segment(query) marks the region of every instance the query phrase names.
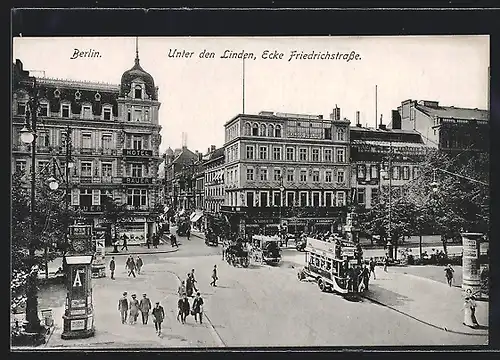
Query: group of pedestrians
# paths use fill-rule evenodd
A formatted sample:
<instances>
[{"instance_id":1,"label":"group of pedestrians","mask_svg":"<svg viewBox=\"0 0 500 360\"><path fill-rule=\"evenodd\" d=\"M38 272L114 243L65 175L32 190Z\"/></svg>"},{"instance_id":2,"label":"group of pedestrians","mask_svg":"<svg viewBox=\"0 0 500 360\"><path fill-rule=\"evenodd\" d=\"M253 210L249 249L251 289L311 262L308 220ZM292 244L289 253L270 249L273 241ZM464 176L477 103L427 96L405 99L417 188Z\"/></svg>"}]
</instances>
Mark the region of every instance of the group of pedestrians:
<instances>
[{"instance_id":1,"label":"group of pedestrians","mask_svg":"<svg viewBox=\"0 0 500 360\"><path fill-rule=\"evenodd\" d=\"M132 275L135 279L136 275L136 271L139 275L141 274L141 270L144 264L142 258L138 255L135 261L131 254L125 263L125 267L128 272L128 278ZM116 269L116 264L114 256L113 256L110 261L109 265L110 275L111 280L115 280L115 277L114 277Z\"/></svg>"},{"instance_id":2,"label":"group of pedestrians","mask_svg":"<svg viewBox=\"0 0 500 360\"><path fill-rule=\"evenodd\" d=\"M187 274L186 280L182 280L178 288L178 293L179 297L178 302L178 309L177 320L184 324L186 323L187 316L193 315L195 319L195 322L200 322L202 325L203 311L203 304L204 302L202 297L196 286L196 280L194 274L195 270L193 268L190 273ZM189 301L188 297L193 297L193 292L197 292L195 293L193 302L192 307Z\"/></svg>"},{"instance_id":3,"label":"group of pedestrians","mask_svg":"<svg viewBox=\"0 0 500 360\"><path fill-rule=\"evenodd\" d=\"M164 309L157 300L153 308L152 304L146 293L143 294L143 298L139 301L136 294L132 294L130 301L128 298L128 293L124 292L118 303L118 310L120 313L122 324L127 324L127 318L129 324L134 325L137 323L139 313L141 313L142 322L143 326L148 324L150 312L153 318L157 335L161 336L161 325L165 317Z\"/></svg>"}]
</instances>

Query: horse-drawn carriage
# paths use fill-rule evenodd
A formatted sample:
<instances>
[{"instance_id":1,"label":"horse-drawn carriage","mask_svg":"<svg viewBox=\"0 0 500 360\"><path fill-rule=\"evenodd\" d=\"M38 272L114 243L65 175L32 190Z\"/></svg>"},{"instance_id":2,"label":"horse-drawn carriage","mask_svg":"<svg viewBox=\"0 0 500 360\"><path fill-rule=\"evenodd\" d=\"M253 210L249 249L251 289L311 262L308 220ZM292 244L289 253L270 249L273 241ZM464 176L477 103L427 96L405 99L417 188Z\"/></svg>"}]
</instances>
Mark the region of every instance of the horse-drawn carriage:
<instances>
[{"instance_id":1,"label":"horse-drawn carriage","mask_svg":"<svg viewBox=\"0 0 500 360\"><path fill-rule=\"evenodd\" d=\"M274 236L255 235L252 237L253 241L253 245L256 254L259 254L261 258L261 262L266 264L273 265L278 265L281 260L281 249L279 244L282 240L278 237Z\"/></svg>"},{"instance_id":2,"label":"horse-drawn carriage","mask_svg":"<svg viewBox=\"0 0 500 360\"><path fill-rule=\"evenodd\" d=\"M183 220L179 220L177 226L177 230L176 232L178 236L186 236L188 231L190 228L190 226L189 219L181 219Z\"/></svg>"},{"instance_id":3,"label":"horse-drawn carriage","mask_svg":"<svg viewBox=\"0 0 500 360\"><path fill-rule=\"evenodd\" d=\"M208 246L218 246L218 237L216 233L209 229L210 230L205 231L205 244Z\"/></svg>"},{"instance_id":4,"label":"horse-drawn carriage","mask_svg":"<svg viewBox=\"0 0 500 360\"><path fill-rule=\"evenodd\" d=\"M250 256L248 251L243 243L244 242L237 242L228 246L225 251L225 257L227 262L231 265L235 266L239 265L245 268L249 266L250 262Z\"/></svg>"}]
</instances>

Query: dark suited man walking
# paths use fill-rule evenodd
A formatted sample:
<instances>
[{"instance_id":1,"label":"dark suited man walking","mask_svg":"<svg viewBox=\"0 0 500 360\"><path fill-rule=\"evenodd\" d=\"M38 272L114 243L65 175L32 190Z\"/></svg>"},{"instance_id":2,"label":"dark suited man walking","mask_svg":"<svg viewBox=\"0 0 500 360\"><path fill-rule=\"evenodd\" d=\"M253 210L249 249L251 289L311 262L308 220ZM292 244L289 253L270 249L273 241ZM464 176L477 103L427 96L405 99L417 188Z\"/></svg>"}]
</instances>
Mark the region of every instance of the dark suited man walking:
<instances>
[{"instance_id":1,"label":"dark suited man walking","mask_svg":"<svg viewBox=\"0 0 500 360\"><path fill-rule=\"evenodd\" d=\"M142 318L142 322L145 326L148 322L149 314L149 312L151 309L152 305L150 299L146 296L148 295L144 293L139 305L139 308L141 312Z\"/></svg>"},{"instance_id":2,"label":"dark suited man walking","mask_svg":"<svg viewBox=\"0 0 500 360\"><path fill-rule=\"evenodd\" d=\"M115 280L114 275L115 270L116 266L115 262L114 257L112 257L110 262L109 265L111 277L112 280Z\"/></svg>"}]
</instances>

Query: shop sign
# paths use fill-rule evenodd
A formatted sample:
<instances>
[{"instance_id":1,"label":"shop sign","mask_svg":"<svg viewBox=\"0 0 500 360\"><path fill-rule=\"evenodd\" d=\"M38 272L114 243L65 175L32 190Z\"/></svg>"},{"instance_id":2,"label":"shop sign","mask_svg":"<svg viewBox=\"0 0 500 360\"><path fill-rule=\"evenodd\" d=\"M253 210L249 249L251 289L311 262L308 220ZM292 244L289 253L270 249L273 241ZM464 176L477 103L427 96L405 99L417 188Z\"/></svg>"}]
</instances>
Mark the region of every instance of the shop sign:
<instances>
[{"instance_id":1,"label":"shop sign","mask_svg":"<svg viewBox=\"0 0 500 360\"><path fill-rule=\"evenodd\" d=\"M123 149L123 153L125 156L136 157L151 157L154 155L153 154L152 150L146 150L140 149L142 150L134 149Z\"/></svg>"},{"instance_id":2,"label":"shop sign","mask_svg":"<svg viewBox=\"0 0 500 360\"><path fill-rule=\"evenodd\" d=\"M153 183L153 178L151 177L124 177L122 178L122 182L123 184L132 185L149 185Z\"/></svg>"},{"instance_id":3,"label":"shop sign","mask_svg":"<svg viewBox=\"0 0 500 360\"><path fill-rule=\"evenodd\" d=\"M74 206L75 209L78 209L84 212L101 212L103 211L103 207L101 205L97 205L85 206L79 205L81 206Z\"/></svg>"}]
</instances>

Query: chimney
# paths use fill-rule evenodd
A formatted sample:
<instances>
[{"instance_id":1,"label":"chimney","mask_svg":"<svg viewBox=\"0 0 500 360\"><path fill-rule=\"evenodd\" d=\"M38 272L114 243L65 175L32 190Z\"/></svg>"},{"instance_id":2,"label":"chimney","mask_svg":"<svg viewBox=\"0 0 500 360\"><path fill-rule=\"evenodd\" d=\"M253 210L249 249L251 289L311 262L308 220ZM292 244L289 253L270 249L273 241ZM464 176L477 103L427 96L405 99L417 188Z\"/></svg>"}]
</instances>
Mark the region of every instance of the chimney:
<instances>
[{"instance_id":1,"label":"chimney","mask_svg":"<svg viewBox=\"0 0 500 360\"><path fill-rule=\"evenodd\" d=\"M336 103L334 110L333 108L333 112L330 115L330 119L334 121L340 121L340 108L339 108Z\"/></svg>"},{"instance_id":2,"label":"chimney","mask_svg":"<svg viewBox=\"0 0 500 360\"><path fill-rule=\"evenodd\" d=\"M380 117L379 129L382 130L386 130L386 125L382 123L383 118L383 114L381 114Z\"/></svg>"},{"instance_id":3,"label":"chimney","mask_svg":"<svg viewBox=\"0 0 500 360\"><path fill-rule=\"evenodd\" d=\"M216 146L215 145L211 145L210 150L212 152L214 152L216 150Z\"/></svg>"},{"instance_id":4,"label":"chimney","mask_svg":"<svg viewBox=\"0 0 500 360\"><path fill-rule=\"evenodd\" d=\"M360 120L360 111L356 111L356 127L361 127Z\"/></svg>"},{"instance_id":5,"label":"chimney","mask_svg":"<svg viewBox=\"0 0 500 360\"><path fill-rule=\"evenodd\" d=\"M402 127L401 121L401 117L398 110L392 110L392 129L401 129Z\"/></svg>"}]
</instances>

